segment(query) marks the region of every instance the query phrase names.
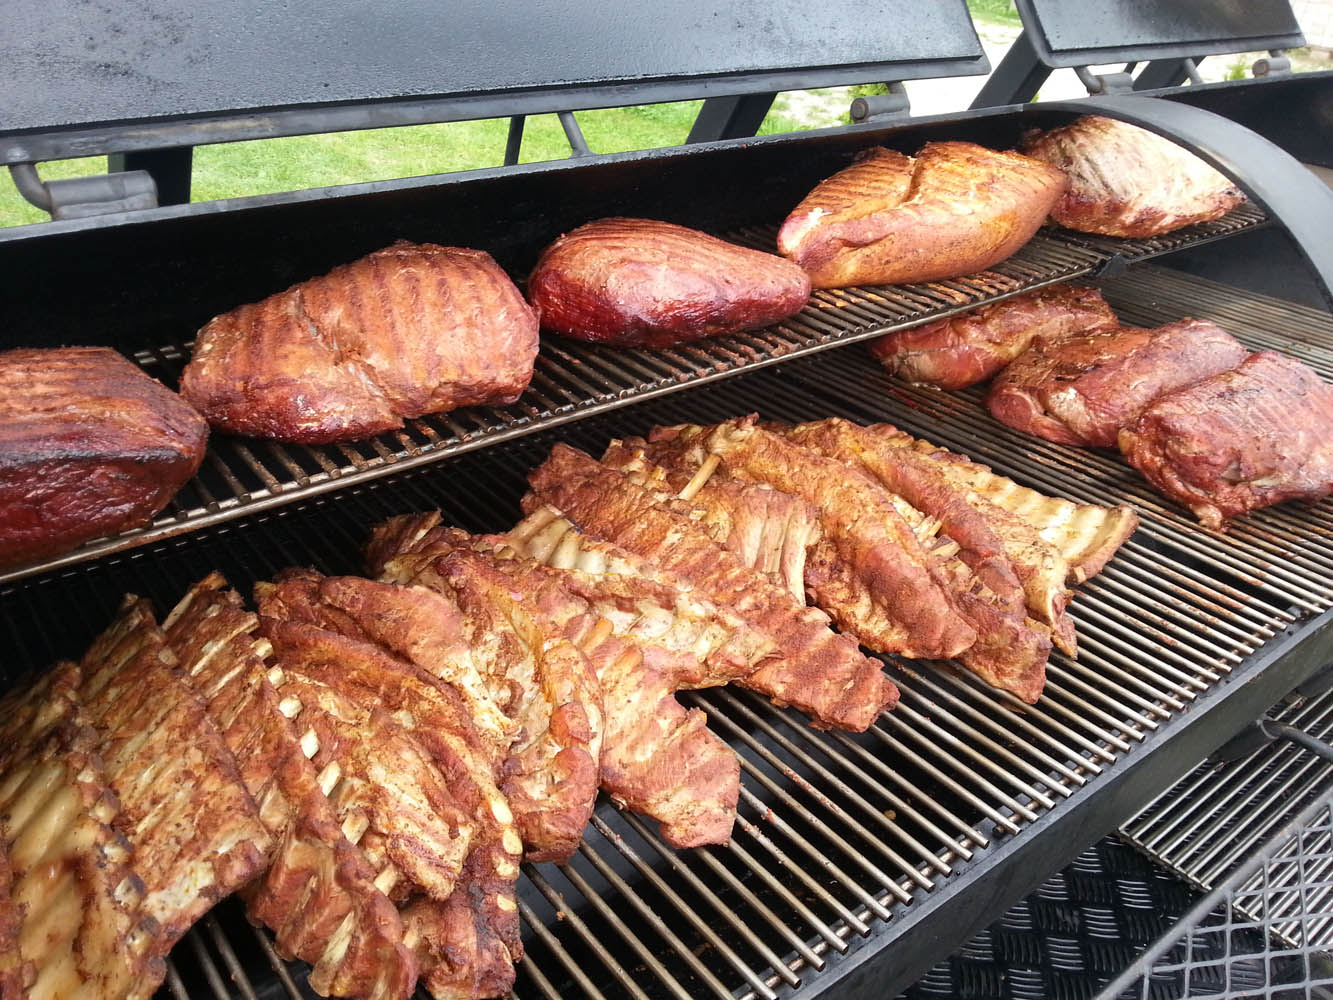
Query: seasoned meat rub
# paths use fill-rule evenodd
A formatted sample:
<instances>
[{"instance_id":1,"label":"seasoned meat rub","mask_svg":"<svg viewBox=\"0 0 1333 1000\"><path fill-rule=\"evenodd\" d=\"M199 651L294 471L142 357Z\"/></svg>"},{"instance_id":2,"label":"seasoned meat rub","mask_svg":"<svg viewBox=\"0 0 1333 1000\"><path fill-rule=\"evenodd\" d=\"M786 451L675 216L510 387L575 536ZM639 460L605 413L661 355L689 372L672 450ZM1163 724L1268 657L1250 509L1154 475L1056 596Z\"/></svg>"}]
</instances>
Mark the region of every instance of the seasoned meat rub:
<instances>
[{"instance_id":1,"label":"seasoned meat rub","mask_svg":"<svg viewBox=\"0 0 1333 1000\"><path fill-rule=\"evenodd\" d=\"M1164 394L1239 365L1248 352L1234 337L1212 323L1187 319L1152 330L1123 328L1052 341L1038 340L994 380L986 403L994 417L1013 428L1059 443L1114 448L1119 430L1131 422L1150 402Z\"/></svg>"},{"instance_id":2,"label":"seasoned meat rub","mask_svg":"<svg viewBox=\"0 0 1333 1000\"><path fill-rule=\"evenodd\" d=\"M1024 137L1022 152L1062 169L1069 177L1069 189L1050 212L1056 223L1084 232L1139 238L1160 235L1194 223L1216 219L1246 201L1243 193L1221 174L1197 156L1163 136L1131 124L1099 116L1084 116L1071 124L1042 133L1035 131Z\"/></svg>"},{"instance_id":3,"label":"seasoned meat rub","mask_svg":"<svg viewBox=\"0 0 1333 1000\"><path fill-rule=\"evenodd\" d=\"M1159 398L1119 434L1119 445L1127 460L1168 496L1190 508L1205 526L1221 530L1231 517L1290 499L1318 500L1333 493L1333 388L1303 362L1272 352L1255 352L1238 367Z\"/></svg>"},{"instance_id":4,"label":"seasoned meat rub","mask_svg":"<svg viewBox=\"0 0 1333 1000\"><path fill-rule=\"evenodd\" d=\"M789 214L778 235L778 249L810 273L815 288L930 281L977 272L1008 258L1033 236L1067 186L1061 170L1013 152L999 152L965 142L927 143L915 158L877 146L865 152L859 161L822 182Z\"/></svg>"},{"instance_id":5,"label":"seasoned meat rub","mask_svg":"<svg viewBox=\"0 0 1333 1000\"><path fill-rule=\"evenodd\" d=\"M203 458L208 431L206 423L188 404L126 359L108 348L17 349L0 354L0 566L37 559L71 550L83 541L145 525L194 474Z\"/></svg>"},{"instance_id":6,"label":"seasoned meat rub","mask_svg":"<svg viewBox=\"0 0 1333 1000\"><path fill-rule=\"evenodd\" d=\"M528 282L530 300L539 312L544 327L573 338L619 346L663 347L682 342L767 325L802 309L810 295L810 279L801 268L775 255L741 247L683 226L647 219L611 218L590 222L558 238L543 252Z\"/></svg>"},{"instance_id":7,"label":"seasoned meat rub","mask_svg":"<svg viewBox=\"0 0 1333 1000\"><path fill-rule=\"evenodd\" d=\"M192 359L183 372L180 392L216 427L232 433L305 443L323 443L361 438L402 426L403 419L469 405L509 403L516 400L531 379L538 341L538 319L503 270L484 251L401 242L253 304L240 307L211 320L198 334Z\"/></svg>"},{"instance_id":8,"label":"seasoned meat rub","mask_svg":"<svg viewBox=\"0 0 1333 1000\"><path fill-rule=\"evenodd\" d=\"M888 371L910 382L927 384L950 390L963 388L989 379L1020 354L1038 337L1053 341L1072 335L1115 327L1118 320L1097 290L1061 284L1018 295L971 311L886 335L870 343L871 353L882 362Z\"/></svg>"}]
</instances>

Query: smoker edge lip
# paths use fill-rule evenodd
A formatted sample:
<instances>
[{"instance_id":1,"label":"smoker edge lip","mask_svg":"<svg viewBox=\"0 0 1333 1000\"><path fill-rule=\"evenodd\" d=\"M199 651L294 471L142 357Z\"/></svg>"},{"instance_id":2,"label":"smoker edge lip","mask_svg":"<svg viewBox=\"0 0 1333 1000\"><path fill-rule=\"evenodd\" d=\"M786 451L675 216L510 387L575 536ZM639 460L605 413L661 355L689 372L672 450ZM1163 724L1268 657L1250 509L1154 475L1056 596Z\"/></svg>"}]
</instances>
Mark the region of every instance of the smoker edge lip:
<instances>
[{"instance_id":1,"label":"smoker edge lip","mask_svg":"<svg viewBox=\"0 0 1333 1000\"><path fill-rule=\"evenodd\" d=\"M1333 658L1333 614L1333 610L1291 625L1224 679L1142 741L1125 766L1109 769L1025 828L1018 837L994 838L991 848L955 865L955 874L941 879L940 888L917 898L912 905L912 919L896 926L891 920L882 932L863 939L849 934L846 954L826 953L824 972L807 971L806 996L814 986L821 994L837 987L841 1000L875 1000L901 992L939 961L1000 916L1013 901L1035 890L1050 872L1064 865L1178 780L1180 759L1201 760Z\"/></svg>"}]
</instances>

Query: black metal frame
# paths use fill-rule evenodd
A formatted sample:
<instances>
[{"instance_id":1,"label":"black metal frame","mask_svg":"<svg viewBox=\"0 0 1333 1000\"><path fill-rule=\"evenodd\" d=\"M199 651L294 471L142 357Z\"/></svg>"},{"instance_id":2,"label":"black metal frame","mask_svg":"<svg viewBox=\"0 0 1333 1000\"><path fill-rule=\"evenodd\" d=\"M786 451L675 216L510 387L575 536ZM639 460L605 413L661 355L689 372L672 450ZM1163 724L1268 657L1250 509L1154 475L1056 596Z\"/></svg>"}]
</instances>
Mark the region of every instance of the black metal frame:
<instances>
[{"instance_id":1,"label":"black metal frame","mask_svg":"<svg viewBox=\"0 0 1333 1000\"><path fill-rule=\"evenodd\" d=\"M970 862L961 863L943 887L914 904L913 920L899 932L892 928L866 942L855 942L845 955L829 955L827 968L811 980L822 990L835 990L845 1000L874 1000L900 992L927 971L932 964L1000 916L1012 901L1034 890L1050 872L1066 864L1179 778L1181 761L1199 761L1272 704L1333 659L1333 612L1327 612L1311 622L1295 624L1221 684L1198 699L1191 709L1152 734L1134 751L1135 765L1118 769L1085 787L1026 830L1020 840L1004 842Z\"/></svg>"},{"instance_id":2,"label":"black metal frame","mask_svg":"<svg viewBox=\"0 0 1333 1000\"><path fill-rule=\"evenodd\" d=\"M644 72L623 59L606 60L607 50L597 32L597 7L572 19L582 25L587 20L588 41L579 49L530 72L521 47L506 46L502 39L470 40L491 54L493 63L510 71L477 73L475 61L452 73L447 67L424 81L406 71L401 81L389 71L386 80L369 83L357 72L357 60L332 60L323 73L337 98L328 101L300 74L284 75L281 59L270 84L263 76L262 55L255 67L243 67L258 76L259 85L249 84L247 97L258 93L266 106L230 108L207 92L191 92L178 100L172 88L143 87L143 98L114 104L117 118L128 110L124 120L86 121L87 112L65 112L70 119L0 131L0 166L109 154L111 173L143 169L155 181L160 205L188 202L192 150L197 145L398 126L502 118L511 118L504 164L516 163L528 114L559 113L575 157L589 153L573 118L573 111L700 99L705 101L687 141L699 141L755 135L778 92L881 81L986 74L990 67L963 0L938 5L923 14L927 31L886 18L874 30L837 34L798 54L808 64L788 65L787 47L778 45L772 61L733 71L695 53L703 49L682 32L700 28L653 23L639 16L617 28L624 50L666 56ZM217 30L217 23L167 3L143 25L133 11L118 19L116 41L98 40L107 49L58 36L49 42L45 60L9 82L24 100L21 108L44 107L35 88L84 89L94 93L107 66L131 65L145 54L124 44L124 37L160 29L158 21L170 21L181 36L176 42L198 48L198 33ZM705 28L712 18L734 19L737 29L744 23L767 61L770 50L758 42L775 36L771 25L785 16L794 23L803 23L799 4L793 13L760 4L721 11L685 5ZM370 35L370 46L390 44L414 10L409 4L383 12L383 22ZM115 211L124 207L86 179L79 189L66 188L66 200L86 195L90 209L80 213ZM888 39L884 52L870 51L865 39ZM41 192L33 203L49 208L51 192ZM58 64L62 77L45 76L45 66ZM198 111L182 114L174 109L197 102ZM499 5L497 16L524 17ZM330 13L346 17L349 13L334 3ZM431 22L437 32L449 13ZM13 45L13 53L24 56L26 48Z\"/></svg>"},{"instance_id":3,"label":"black metal frame","mask_svg":"<svg viewBox=\"0 0 1333 1000\"><path fill-rule=\"evenodd\" d=\"M1217 38L1202 41L1091 45L1075 48L1054 48L1049 41L1040 10L1033 0L1014 0L1024 28L970 106L975 109L1031 101L1055 68L1075 68L1092 95L1119 90L1143 91L1177 87L1189 81L1198 84L1197 63L1207 56L1261 50L1273 52L1306 44L1302 33L1238 34L1219 26ZM1125 70L1109 79L1093 76L1086 67L1125 62ZM1120 13L1113 4L1101 6L1111 25L1099 21L1098 30L1112 29ZM1128 77L1138 63L1147 63L1132 81ZM1170 4L1162 4L1164 24L1170 20Z\"/></svg>"}]
</instances>

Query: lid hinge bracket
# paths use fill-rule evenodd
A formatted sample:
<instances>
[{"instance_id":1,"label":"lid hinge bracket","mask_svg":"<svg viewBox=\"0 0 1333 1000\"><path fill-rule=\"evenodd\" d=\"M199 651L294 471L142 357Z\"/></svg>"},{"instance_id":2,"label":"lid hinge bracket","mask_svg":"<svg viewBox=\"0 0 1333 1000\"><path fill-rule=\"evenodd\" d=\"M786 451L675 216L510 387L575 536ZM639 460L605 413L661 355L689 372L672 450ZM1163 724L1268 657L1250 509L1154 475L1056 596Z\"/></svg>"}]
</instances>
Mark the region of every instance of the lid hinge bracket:
<instances>
[{"instance_id":1,"label":"lid hinge bracket","mask_svg":"<svg viewBox=\"0 0 1333 1000\"><path fill-rule=\"evenodd\" d=\"M48 213L55 220L81 218L158 207L157 185L148 171L139 170L47 181L42 181L34 163L16 163L9 166L16 188L28 202Z\"/></svg>"},{"instance_id":2,"label":"lid hinge bracket","mask_svg":"<svg viewBox=\"0 0 1333 1000\"><path fill-rule=\"evenodd\" d=\"M1291 75L1291 64L1289 58L1282 49L1274 49L1269 51L1269 56L1258 60L1252 64L1252 74L1256 78Z\"/></svg>"},{"instance_id":3,"label":"lid hinge bracket","mask_svg":"<svg viewBox=\"0 0 1333 1000\"><path fill-rule=\"evenodd\" d=\"M887 84L888 92L884 94L858 97L850 104L850 117L853 123L901 120L910 117L910 101L904 85L900 82L891 82Z\"/></svg>"},{"instance_id":4,"label":"lid hinge bracket","mask_svg":"<svg viewBox=\"0 0 1333 1000\"><path fill-rule=\"evenodd\" d=\"M1074 66L1075 72L1090 96L1104 96L1120 94L1131 94L1133 90L1133 79L1132 74L1136 64L1128 63L1122 71L1099 74L1095 74L1086 66Z\"/></svg>"}]
</instances>

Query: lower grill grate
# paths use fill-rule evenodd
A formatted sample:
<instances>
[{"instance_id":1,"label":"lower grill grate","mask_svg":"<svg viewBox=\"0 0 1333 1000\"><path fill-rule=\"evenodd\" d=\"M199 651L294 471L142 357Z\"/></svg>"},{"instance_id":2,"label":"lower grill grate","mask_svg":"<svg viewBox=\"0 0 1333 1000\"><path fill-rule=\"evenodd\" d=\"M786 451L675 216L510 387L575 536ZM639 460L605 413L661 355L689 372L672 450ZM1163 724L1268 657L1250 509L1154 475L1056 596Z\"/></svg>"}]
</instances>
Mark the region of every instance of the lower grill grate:
<instances>
[{"instance_id":1,"label":"lower grill grate","mask_svg":"<svg viewBox=\"0 0 1333 1000\"><path fill-rule=\"evenodd\" d=\"M1244 862L1099 996L1109 999L1141 1000L1207 995L1221 997L1325 997L1333 983L1333 959L1329 951L1333 906L1329 875L1333 867L1333 799L1326 788L1296 817L1274 831L1270 840L1249 844L1251 852Z\"/></svg>"},{"instance_id":2,"label":"lower grill grate","mask_svg":"<svg viewBox=\"0 0 1333 1000\"><path fill-rule=\"evenodd\" d=\"M965 891L991 876L1018 885L1020 864L1053 866L1078 847L1076 830L1094 795L1225 696L1242 696L1263 666L1255 656L1292 642L1291 622L1333 606L1333 537L1330 504L1262 513L1226 538L1208 535L1143 489L1122 461L1024 439L993 423L970 395L908 389L888 379L863 350L820 355L563 428L558 438L596 452L613 434L644 433L653 423L710 422L753 410L770 419L803 420L832 415L888 420L1053 494L1094 502L1144 501L1144 529L1073 602L1083 651L1078 662L1053 656L1047 693L1035 707L990 689L947 664L888 663L903 700L864 735L825 733L745 692L723 689L685 694L740 754L744 787L735 837L729 847L675 853L647 825L603 802L579 852L568 865L527 866L519 888L527 950L516 991L520 996L761 997L817 992L857 955L925 928L942 928L929 945L942 954L986 916L998 887L966 904ZM526 472L543 458L557 435L540 433L404 475L354 485L338 493L64 571L15 582L0 590L0 626L11 674L79 652L130 589L168 608L194 580L217 567L242 589L293 564L338 574L359 570L358 550L371 524L393 514L442 506L449 520L473 530L502 530L514 522ZM194 931L175 953L171 990L178 998L307 996L300 969L287 970L230 904ZM1190 280L1164 272L1123 278L1107 289L1113 300L1145 301L1142 282L1173 289ZM894 967L900 987L938 955L914 946ZM1206 318L1218 288L1202 286L1189 312ZM1311 344L1333 336L1333 323L1315 313ZM1293 335L1313 318L1283 311ZM1048 845L1034 858L1021 853L1032 844ZM1156 322L1179 318L1164 307Z\"/></svg>"},{"instance_id":3,"label":"lower grill grate","mask_svg":"<svg viewBox=\"0 0 1333 1000\"><path fill-rule=\"evenodd\" d=\"M816 292L809 306L786 321L761 330L662 350L604 349L557 337L543 337L531 387L512 406L467 408L410 421L403 430L359 442L317 448L214 435L201 471L173 500L151 526L93 542L65 556L0 571L0 583L139 546L465 452L639 401L912 325L1018 291L1093 273L1115 256L1133 262L1264 226L1267 220L1258 209L1246 205L1222 219L1148 240L1118 240L1057 230L1042 233L1010 259L981 274L930 284ZM189 345L170 345L135 355L147 371L174 387L189 355ZM763 227L730 234L733 239L773 251L777 227Z\"/></svg>"},{"instance_id":4,"label":"lower grill grate","mask_svg":"<svg viewBox=\"0 0 1333 1000\"><path fill-rule=\"evenodd\" d=\"M1280 740L1233 762L1208 762L1196 768L1122 827L1121 836L1173 873L1207 891L1228 882L1250 893L1232 904L1243 908L1255 902L1255 885L1234 877L1261 847L1277 838L1301 813L1333 792L1333 776L1326 761L1294 743ZM1268 932L1287 945L1333 947L1333 835L1327 824L1306 829L1301 837L1302 851L1321 860L1308 862L1303 880L1281 887L1270 886L1262 901L1263 911L1243 910L1246 917L1266 920ZM1333 740L1333 691L1314 698L1295 697L1272 717L1325 742Z\"/></svg>"}]
</instances>

